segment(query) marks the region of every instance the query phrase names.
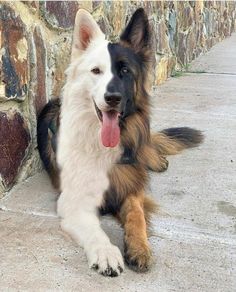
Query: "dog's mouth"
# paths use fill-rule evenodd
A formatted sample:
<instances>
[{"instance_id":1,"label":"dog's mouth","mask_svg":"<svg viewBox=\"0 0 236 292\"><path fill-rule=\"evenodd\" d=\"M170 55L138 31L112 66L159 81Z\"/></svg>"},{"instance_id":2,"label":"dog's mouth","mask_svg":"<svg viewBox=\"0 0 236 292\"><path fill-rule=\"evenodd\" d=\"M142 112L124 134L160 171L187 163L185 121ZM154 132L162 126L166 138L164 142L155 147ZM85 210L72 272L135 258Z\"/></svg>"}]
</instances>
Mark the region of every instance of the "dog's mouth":
<instances>
[{"instance_id":1,"label":"dog's mouth","mask_svg":"<svg viewBox=\"0 0 236 292\"><path fill-rule=\"evenodd\" d=\"M106 147L113 147L117 146L120 140L120 132L119 121L120 113L117 111L113 109L106 111L101 111L97 106L95 102L94 103L97 115L102 124L101 134L101 138L102 144Z\"/></svg>"}]
</instances>

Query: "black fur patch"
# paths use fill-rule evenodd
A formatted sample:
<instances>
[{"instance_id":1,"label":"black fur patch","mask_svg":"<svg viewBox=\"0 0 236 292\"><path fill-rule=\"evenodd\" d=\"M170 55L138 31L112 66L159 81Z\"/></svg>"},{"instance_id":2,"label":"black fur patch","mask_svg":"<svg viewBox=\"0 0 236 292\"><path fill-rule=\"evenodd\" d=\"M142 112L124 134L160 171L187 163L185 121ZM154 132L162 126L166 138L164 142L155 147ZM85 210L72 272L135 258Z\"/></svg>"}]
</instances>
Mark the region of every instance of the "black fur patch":
<instances>
[{"instance_id":1,"label":"black fur patch","mask_svg":"<svg viewBox=\"0 0 236 292\"><path fill-rule=\"evenodd\" d=\"M131 49L120 46L122 45L109 43L108 45L108 49L111 59L111 70L114 76L107 86L107 91L112 93L113 92L117 92L121 94L122 98L121 100L120 111L122 113L121 118L122 120L136 111L135 98L134 100L135 94L135 83L137 83L141 65L140 61Z\"/></svg>"},{"instance_id":2,"label":"black fur patch","mask_svg":"<svg viewBox=\"0 0 236 292\"><path fill-rule=\"evenodd\" d=\"M193 147L197 146L202 142L204 137L201 131L187 127L177 127L175 128L171 128L163 130L162 133L173 139L178 141L184 144L185 146L189 147Z\"/></svg>"},{"instance_id":3,"label":"black fur patch","mask_svg":"<svg viewBox=\"0 0 236 292\"><path fill-rule=\"evenodd\" d=\"M104 200L103 204L99 209L100 216L101 215L111 214L113 215L117 214L120 210L122 204L121 199L117 194L117 193L114 189L110 187L108 191L106 192L104 196Z\"/></svg>"},{"instance_id":4,"label":"black fur patch","mask_svg":"<svg viewBox=\"0 0 236 292\"><path fill-rule=\"evenodd\" d=\"M129 148L130 147L126 147L125 146L124 151L119 163L122 164L135 164L137 161L136 157L134 153L133 149Z\"/></svg>"},{"instance_id":5,"label":"black fur patch","mask_svg":"<svg viewBox=\"0 0 236 292\"><path fill-rule=\"evenodd\" d=\"M50 153L48 151L50 145L52 149L55 153L56 149L56 140L57 132L59 125L57 125L57 117L59 116L60 110L60 99L58 98L53 100L52 100L47 103L41 112L38 118L37 131L37 137L38 149L46 170L50 173L50 172L52 168L52 162L50 157ZM49 139L49 132L51 137Z\"/></svg>"},{"instance_id":6,"label":"black fur patch","mask_svg":"<svg viewBox=\"0 0 236 292\"><path fill-rule=\"evenodd\" d=\"M135 12L132 16L126 28L122 34L121 35L120 39L123 41L127 42L133 49L136 53L141 53L139 52L148 47L149 47L150 43L151 35L148 19L144 11L144 9L140 8L135 11Z\"/></svg>"}]
</instances>

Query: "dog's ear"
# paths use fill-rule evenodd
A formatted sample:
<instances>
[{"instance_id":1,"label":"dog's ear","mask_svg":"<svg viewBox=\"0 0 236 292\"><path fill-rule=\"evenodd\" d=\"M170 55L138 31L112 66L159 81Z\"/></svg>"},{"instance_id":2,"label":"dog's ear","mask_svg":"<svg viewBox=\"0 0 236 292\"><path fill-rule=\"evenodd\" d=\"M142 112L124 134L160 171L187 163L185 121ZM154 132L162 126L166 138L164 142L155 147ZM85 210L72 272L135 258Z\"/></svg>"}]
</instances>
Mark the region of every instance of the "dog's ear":
<instances>
[{"instance_id":1,"label":"dog's ear","mask_svg":"<svg viewBox=\"0 0 236 292\"><path fill-rule=\"evenodd\" d=\"M72 51L72 58L75 53L77 55L82 53L82 52L86 50L91 41L97 38L105 38L105 36L100 29L98 25L89 12L83 9L79 9L76 15L75 22L73 38Z\"/></svg>"},{"instance_id":2,"label":"dog's ear","mask_svg":"<svg viewBox=\"0 0 236 292\"><path fill-rule=\"evenodd\" d=\"M148 19L146 14L143 8L140 8L135 11L130 20L124 31L120 36L120 40L128 44L133 49L137 52L138 52L147 47L149 47L150 43L150 29Z\"/></svg>"}]
</instances>

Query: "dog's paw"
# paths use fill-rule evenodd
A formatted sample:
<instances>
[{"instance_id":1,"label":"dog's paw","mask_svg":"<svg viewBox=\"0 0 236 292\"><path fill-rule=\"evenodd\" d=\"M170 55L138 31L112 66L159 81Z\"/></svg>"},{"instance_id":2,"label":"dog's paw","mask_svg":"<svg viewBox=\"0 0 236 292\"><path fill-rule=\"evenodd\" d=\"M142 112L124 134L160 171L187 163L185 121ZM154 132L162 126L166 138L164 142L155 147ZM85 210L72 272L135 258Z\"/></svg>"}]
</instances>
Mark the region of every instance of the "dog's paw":
<instances>
[{"instance_id":1,"label":"dog's paw","mask_svg":"<svg viewBox=\"0 0 236 292\"><path fill-rule=\"evenodd\" d=\"M101 274L105 276L114 277L118 276L122 273L124 269L124 265L123 258L119 249L115 246L111 244L110 245L98 246L94 247L87 251L87 255L89 264L89 267L96 270Z\"/></svg>"},{"instance_id":2,"label":"dog's paw","mask_svg":"<svg viewBox=\"0 0 236 292\"><path fill-rule=\"evenodd\" d=\"M169 165L169 163L167 159L163 156L161 156L160 159L160 163L159 170L157 171L162 172L163 172L167 170Z\"/></svg>"},{"instance_id":3,"label":"dog's paw","mask_svg":"<svg viewBox=\"0 0 236 292\"><path fill-rule=\"evenodd\" d=\"M125 260L129 267L137 272L144 272L148 271L151 265L151 251L149 246L148 243L144 242L129 242L125 241Z\"/></svg>"},{"instance_id":4,"label":"dog's paw","mask_svg":"<svg viewBox=\"0 0 236 292\"><path fill-rule=\"evenodd\" d=\"M167 170L168 168L169 163L167 159L163 156L158 156L158 158L157 156L155 160L154 158L153 160L148 162L147 165L148 169L155 172L163 172Z\"/></svg>"}]
</instances>

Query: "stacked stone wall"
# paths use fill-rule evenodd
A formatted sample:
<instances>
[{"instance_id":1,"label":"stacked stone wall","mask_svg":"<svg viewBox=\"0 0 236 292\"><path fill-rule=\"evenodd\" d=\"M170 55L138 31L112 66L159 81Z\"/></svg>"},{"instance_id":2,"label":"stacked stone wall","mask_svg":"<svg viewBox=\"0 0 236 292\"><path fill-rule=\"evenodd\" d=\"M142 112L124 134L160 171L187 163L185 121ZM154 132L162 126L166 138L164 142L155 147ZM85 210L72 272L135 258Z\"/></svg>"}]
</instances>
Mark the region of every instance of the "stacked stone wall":
<instances>
[{"instance_id":1,"label":"stacked stone wall","mask_svg":"<svg viewBox=\"0 0 236 292\"><path fill-rule=\"evenodd\" d=\"M149 17L153 33L153 46L157 62L154 69L154 84L160 84L168 78L174 70L186 68L189 63L200 54L206 52L215 44L231 34L235 29L235 23L236 3L232 1L39 1L1 1L0 6L0 197L16 183L25 179L42 168L37 149L36 138L36 124L37 116L46 102L55 96L59 96L65 79L64 73L69 61L73 26L75 14L80 6L89 10L111 40L115 40L136 8L143 6Z\"/></svg>"}]
</instances>

